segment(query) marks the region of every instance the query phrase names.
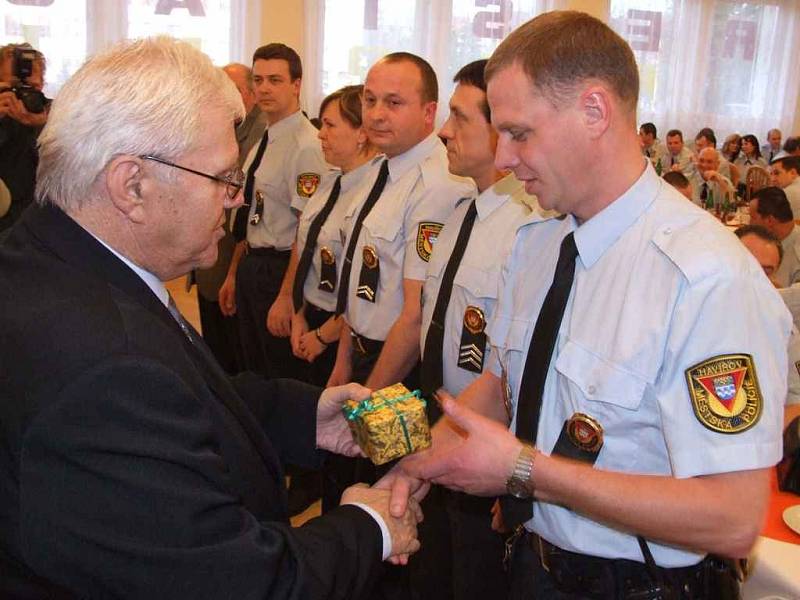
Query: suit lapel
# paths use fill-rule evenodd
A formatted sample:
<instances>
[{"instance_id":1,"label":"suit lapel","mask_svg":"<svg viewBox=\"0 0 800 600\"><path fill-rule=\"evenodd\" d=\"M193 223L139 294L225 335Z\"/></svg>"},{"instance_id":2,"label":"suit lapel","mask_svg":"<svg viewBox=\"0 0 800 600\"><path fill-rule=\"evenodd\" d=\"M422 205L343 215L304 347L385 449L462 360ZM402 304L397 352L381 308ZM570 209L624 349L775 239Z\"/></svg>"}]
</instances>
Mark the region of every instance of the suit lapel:
<instances>
[{"instance_id":1,"label":"suit lapel","mask_svg":"<svg viewBox=\"0 0 800 600\"><path fill-rule=\"evenodd\" d=\"M48 204L42 207L31 206L22 221L32 234L53 251L59 258L73 267L104 281L125 293L159 319L180 338L199 373L216 398L220 400L235 417L275 480L280 480L281 470L277 454L253 415L241 399L224 372L199 334L195 330L196 342L192 343L166 308L139 276L60 209Z\"/></svg>"}]
</instances>

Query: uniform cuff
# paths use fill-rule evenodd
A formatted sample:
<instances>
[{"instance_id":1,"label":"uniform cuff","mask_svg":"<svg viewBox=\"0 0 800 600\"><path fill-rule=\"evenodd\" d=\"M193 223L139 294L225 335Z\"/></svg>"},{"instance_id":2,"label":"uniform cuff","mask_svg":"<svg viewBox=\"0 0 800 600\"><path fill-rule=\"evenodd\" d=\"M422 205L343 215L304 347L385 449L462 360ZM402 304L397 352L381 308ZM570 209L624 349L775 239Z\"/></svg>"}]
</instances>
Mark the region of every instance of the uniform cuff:
<instances>
[{"instance_id":1,"label":"uniform cuff","mask_svg":"<svg viewBox=\"0 0 800 600\"><path fill-rule=\"evenodd\" d=\"M382 535L382 560L385 560L391 556L392 542L390 533L385 521L379 513L365 504L354 502L352 503L343 503L343 505L348 504L359 507L369 514L378 524Z\"/></svg>"}]
</instances>

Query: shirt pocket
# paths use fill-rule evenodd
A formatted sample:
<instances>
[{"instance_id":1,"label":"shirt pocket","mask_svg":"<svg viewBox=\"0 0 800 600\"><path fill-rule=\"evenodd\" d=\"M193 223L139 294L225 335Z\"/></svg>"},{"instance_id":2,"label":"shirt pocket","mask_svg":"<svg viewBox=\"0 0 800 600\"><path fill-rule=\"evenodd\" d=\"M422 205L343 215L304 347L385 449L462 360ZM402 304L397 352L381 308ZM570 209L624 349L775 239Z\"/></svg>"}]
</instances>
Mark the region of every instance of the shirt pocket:
<instances>
[{"instance_id":1,"label":"shirt pocket","mask_svg":"<svg viewBox=\"0 0 800 600\"><path fill-rule=\"evenodd\" d=\"M467 264L462 263L459 268L454 278L454 283L468 292L476 298L481 298L495 300L498 294L498 286L500 274L500 270L496 269L489 271Z\"/></svg>"},{"instance_id":2,"label":"shirt pocket","mask_svg":"<svg viewBox=\"0 0 800 600\"><path fill-rule=\"evenodd\" d=\"M560 352L556 360L555 369L578 389L580 397L576 399L581 403L584 399L590 402L597 402L633 411L639 408L648 383L646 379L621 365L612 362L592 352L572 340L568 340ZM615 412L611 406L608 410Z\"/></svg>"},{"instance_id":3,"label":"shirt pocket","mask_svg":"<svg viewBox=\"0 0 800 600\"><path fill-rule=\"evenodd\" d=\"M371 237L380 239L389 242L394 241L402 224L402 220L400 215L392 214L387 215L369 214L363 223L363 227L368 231Z\"/></svg>"}]
</instances>

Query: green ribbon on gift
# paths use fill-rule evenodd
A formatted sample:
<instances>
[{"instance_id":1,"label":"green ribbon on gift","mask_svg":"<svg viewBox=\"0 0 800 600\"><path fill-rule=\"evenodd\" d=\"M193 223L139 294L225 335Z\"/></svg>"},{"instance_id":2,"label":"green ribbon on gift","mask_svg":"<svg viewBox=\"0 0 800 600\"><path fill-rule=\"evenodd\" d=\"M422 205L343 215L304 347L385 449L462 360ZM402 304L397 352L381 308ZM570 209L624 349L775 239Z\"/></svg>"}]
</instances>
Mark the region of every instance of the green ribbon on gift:
<instances>
[{"instance_id":1,"label":"green ribbon on gift","mask_svg":"<svg viewBox=\"0 0 800 600\"><path fill-rule=\"evenodd\" d=\"M408 452L412 452L413 448L404 415L397 409L395 405L400 402L416 397L422 404L425 408L426 402L421 396L421 390L414 390L414 391L395 398L387 398L382 396L376 399L371 396L363 400L356 407L343 407L342 410L346 419L351 421L361 417L364 414L386 407L391 409L396 414L400 421L404 436Z\"/></svg>"}]
</instances>

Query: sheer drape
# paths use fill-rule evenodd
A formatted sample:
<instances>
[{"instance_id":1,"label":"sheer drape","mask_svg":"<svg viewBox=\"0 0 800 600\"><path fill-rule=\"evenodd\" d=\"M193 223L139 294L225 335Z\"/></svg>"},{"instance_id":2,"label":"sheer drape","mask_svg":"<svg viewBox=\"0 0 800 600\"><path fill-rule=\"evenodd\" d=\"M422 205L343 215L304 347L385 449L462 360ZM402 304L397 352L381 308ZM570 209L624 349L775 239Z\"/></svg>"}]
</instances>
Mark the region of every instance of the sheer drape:
<instances>
[{"instance_id":1,"label":"sheer drape","mask_svg":"<svg viewBox=\"0 0 800 600\"><path fill-rule=\"evenodd\" d=\"M344 85L362 83L370 65L383 55L393 51L408 51L420 55L430 62L438 76L440 91L439 120L447 114L447 100L453 88L452 78L459 68L471 61L488 57L503 37L519 25L542 12L567 7L567 0L304 0L306 20L304 51L305 74L303 88L304 107L314 115L324 96Z\"/></svg>"},{"instance_id":2,"label":"sheer drape","mask_svg":"<svg viewBox=\"0 0 800 600\"><path fill-rule=\"evenodd\" d=\"M731 132L753 133L763 141L769 128L778 127L788 136L794 122L800 83L800 3L795 0L766 0L761 2L728 0L612 0L610 24L632 44L640 68L641 88L639 107L639 122L654 121L663 139L668 129L679 128L689 140L703 126L713 127L719 141Z\"/></svg>"}]
</instances>

